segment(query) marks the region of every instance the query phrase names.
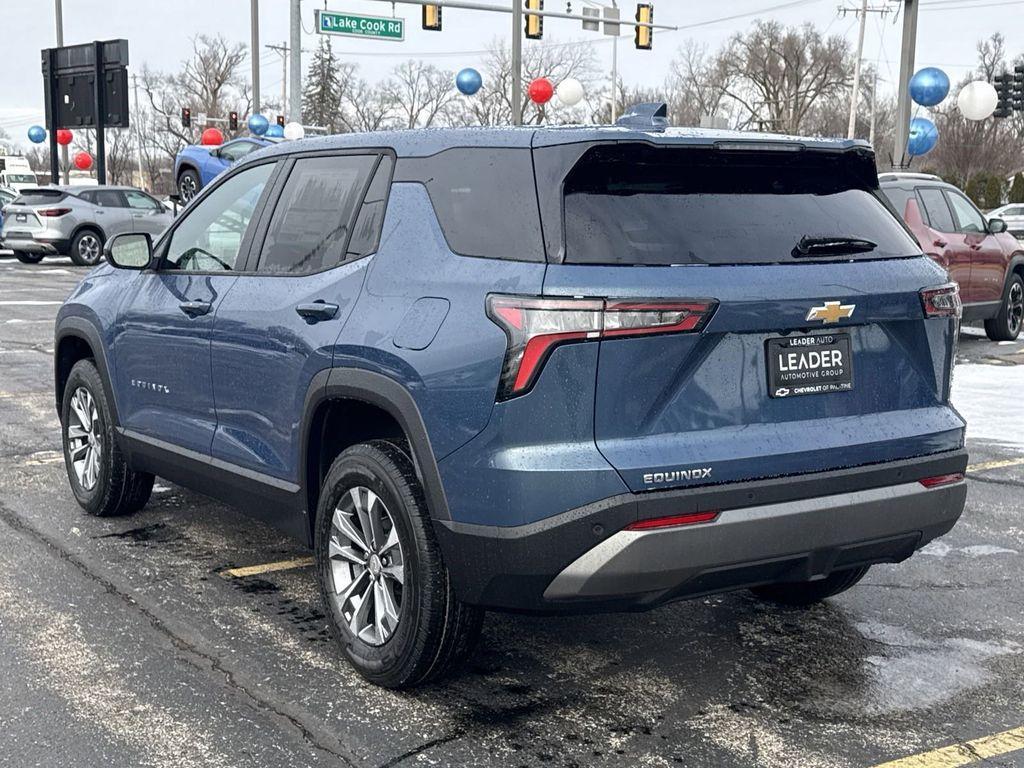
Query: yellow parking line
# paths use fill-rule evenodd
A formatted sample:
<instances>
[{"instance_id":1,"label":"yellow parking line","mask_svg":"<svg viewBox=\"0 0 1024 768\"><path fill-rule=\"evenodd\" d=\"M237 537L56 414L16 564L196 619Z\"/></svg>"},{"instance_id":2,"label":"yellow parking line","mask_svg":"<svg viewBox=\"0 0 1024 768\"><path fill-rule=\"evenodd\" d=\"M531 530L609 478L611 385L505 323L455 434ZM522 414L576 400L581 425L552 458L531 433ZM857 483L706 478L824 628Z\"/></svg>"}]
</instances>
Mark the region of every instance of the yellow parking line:
<instances>
[{"instance_id":1,"label":"yellow parking line","mask_svg":"<svg viewBox=\"0 0 1024 768\"><path fill-rule=\"evenodd\" d=\"M314 564L314 559L311 557L305 557L288 560L279 561L244 567L229 569L219 572L224 576L234 578L238 578L280 571L289 570L307 567Z\"/></svg>"},{"instance_id":2,"label":"yellow parking line","mask_svg":"<svg viewBox=\"0 0 1024 768\"><path fill-rule=\"evenodd\" d=\"M1024 749L1024 727L1019 727L996 734L889 762L877 766L874 768L956 768Z\"/></svg>"},{"instance_id":3,"label":"yellow parking line","mask_svg":"<svg viewBox=\"0 0 1024 768\"><path fill-rule=\"evenodd\" d=\"M967 472L977 472L1007 467L1024 465L1024 458L1018 458L1017 459L995 460L967 466Z\"/></svg>"}]
</instances>

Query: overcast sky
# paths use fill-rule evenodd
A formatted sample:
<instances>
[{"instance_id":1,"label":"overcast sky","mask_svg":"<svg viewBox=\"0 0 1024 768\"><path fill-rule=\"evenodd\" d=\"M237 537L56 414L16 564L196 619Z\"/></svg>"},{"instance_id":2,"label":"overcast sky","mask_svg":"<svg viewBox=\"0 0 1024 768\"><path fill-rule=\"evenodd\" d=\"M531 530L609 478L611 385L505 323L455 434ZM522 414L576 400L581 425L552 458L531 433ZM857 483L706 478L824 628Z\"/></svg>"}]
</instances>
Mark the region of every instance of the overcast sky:
<instances>
[{"instance_id":1,"label":"overcast sky","mask_svg":"<svg viewBox=\"0 0 1024 768\"><path fill-rule=\"evenodd\" d=\"M219 32L234 40L249 43L249 0L63 0L66 44L121 37L129 39L132 72L144 65L160 70L175 70L188 54L192 35ZM631 37L620 44L620 70L627 83L661 82L676 48L689 37L715 48L733 33L747 29L755 18L772 18L789 25L809 21L832 34L841 34L856 42L856 16L838 14L836 5L860 6L858 0L667 0L655 0L655 21L682 27L676 32L656 32L654 51L635 51ZM509 35L510 16L446 8L443 33L421 31L418 6L397 4L396 13L408 20L406 42L376 42L337 37L334 48L346 59L359 63L363 76L374 80L405 57L423 57L452 70L480 64L480 52L496 37ZM26 128L43 120L40 49L55 45L53 0L0 0L0 125L16 141L26 146ZM1003 31L1011 57L1024 51L1024 0L922 0L918 39L917 66L943 66L954 82L974 66L976 42L996 31ZM864 58L877 63L888 88L897 77L901 29L893 15L870 14ZM543 42L525 41L529 45L580 39L593 40L602 66L611 69L611 40L597 33L583 33L575 21L548 19ZM260 0L261 44L284 42L288 35L288 0ZM275 52L261 50L261 91L271 97L281 98L282 62ZM367 0L327 0L327 8L390 16L392 3ZM304 48L315 47L313 9L326 7L323 0L303 0ZM899 0L871 0L871 6L899 8ZM565 0L547 0L546 10L565 10ZM619 1L625 15L631 15L636 3ZM595 3L572 0L573 11ZM507 6L509 0L484 0Z\"/></svg>"}]
</instances>

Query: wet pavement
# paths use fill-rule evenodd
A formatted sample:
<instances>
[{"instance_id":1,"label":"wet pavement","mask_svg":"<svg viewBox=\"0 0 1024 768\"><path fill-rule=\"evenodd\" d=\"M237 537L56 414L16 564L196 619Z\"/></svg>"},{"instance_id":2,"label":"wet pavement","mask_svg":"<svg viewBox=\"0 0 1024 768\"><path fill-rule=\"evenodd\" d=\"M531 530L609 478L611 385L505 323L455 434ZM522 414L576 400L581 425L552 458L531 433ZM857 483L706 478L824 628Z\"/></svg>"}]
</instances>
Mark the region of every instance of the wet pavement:
<instances>
[{"instance_id":1,"label":"wet pavement","mask_svg":"<svg viewBox=\"0 0 1024 768\"><path fill-rule=\"evenodd\" d=\"M400 694L374 689L349 669L328 636L309 567L237 577L224 573L231 568L307 557L305 548L233 510L160 480L149 506L131 519L90 519L79 510L67 488L52 393L52 325L59 303L84 273L62 258L27 267L0 255L0 681L0 765L406 766L431 765L535 766L866 766L1024 726L1024 419L1018 382L1024 372L1024 343L998 345L968 328L961 341L957 390L977 419L967 511L955 530L900 566L875 566L859 587L807 611L763 605L743 593L682 603L639 614L558 618L488 615L480 648L464 673L440 685ZM987 758L985 765L1024 766L1022 750Z\"/></svg>"}]
</instances>

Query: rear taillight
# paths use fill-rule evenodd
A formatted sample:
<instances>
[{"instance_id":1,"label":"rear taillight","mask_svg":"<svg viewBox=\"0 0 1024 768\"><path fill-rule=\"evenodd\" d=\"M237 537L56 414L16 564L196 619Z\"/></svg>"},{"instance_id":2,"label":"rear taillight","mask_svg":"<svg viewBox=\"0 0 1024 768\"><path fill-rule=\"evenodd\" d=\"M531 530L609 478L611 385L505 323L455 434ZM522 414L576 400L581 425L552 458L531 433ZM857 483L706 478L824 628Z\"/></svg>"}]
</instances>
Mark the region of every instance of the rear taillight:
<instances>
[{"instance_id":1,"label":"rear taillight","mask_svg":"<svg viewBox=\"0 0 1024 768\"><path fill-rule=\"evenodd\" d=\"M498 399L504 400L526 393L533 385L551 351L559 345L600 339L657 334L699 332L706 324L718 302L711 300L635 300L568 298L546 298L491 294L487 300L487 315L506 332L508 346L499 386Z\"/></svg>"},{"instance_id":2,"label":"rear taillight","mask_svg":"<svg viewBox=\"0 0 1024 768\"><path fill-rule=\"evenodd\" d=\"M71 208L49 208L47 209L38 209L35 211L39 216L48 217L59 217L67 214L71 212Z\"/></svg>"},{"instance_id":3,"label":"rear taillight","mask_svg":"<svg viewBox=\"0 0 1024 768\"><path fill-rule=\"evenodd\" d=\"M958 483L964 480L965 476L964 473L950 473L926 478L919 480L919 483L926 488L933 488Z\"/></svg>"},{"instance_id":4,"label":"rear taillight","mask_svg":"<svg viewBox=\"0 0 1024 768\"><path fill-rule=\"evenodd\" d=\"M958 285L954 283L950 283L938 287L923 289L920 294L924 312L926 317L954 317L958 319L962 316L962 305Z\"/></svg>"}]
</instances>

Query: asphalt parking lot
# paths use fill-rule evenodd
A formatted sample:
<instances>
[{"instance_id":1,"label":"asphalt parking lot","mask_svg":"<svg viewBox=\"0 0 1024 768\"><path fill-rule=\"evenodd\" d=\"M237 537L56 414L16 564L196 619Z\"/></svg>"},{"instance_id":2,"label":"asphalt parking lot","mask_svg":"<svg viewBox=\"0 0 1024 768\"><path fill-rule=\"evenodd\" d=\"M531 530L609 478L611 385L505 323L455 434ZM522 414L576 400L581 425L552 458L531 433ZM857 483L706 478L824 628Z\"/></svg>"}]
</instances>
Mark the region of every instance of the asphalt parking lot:
<instances>
[{"instance_id":1,"label":"asphalt parking lot","mask_svg":"<svg viewBox=\"0 0 1024 768\"><path fill-rule=\"evenodd\" d=\"M305 549L256 521L200 496L159 481L148 508L131 519L95 519L83 515L67 488L52 392L52 326L58 305L85 272L58 258L30 267L0 254L0 707L0 765L301 766L529 765L576 766L874 766L901 759L896 768L946 768L978 761L990 766L1024 766L1024 413L1024 343L993 344L970 328L962 338L956 384L972 422L969 443L972 455L967 511L956 529L901 566L876 566L860 586L809 611L780 609L737 594L678 604L643 614L558 618L488 615L481 647L464 673L442 685L400 694L373 688L351 671L329 639Z\"/></svg>"}]
</instances>

